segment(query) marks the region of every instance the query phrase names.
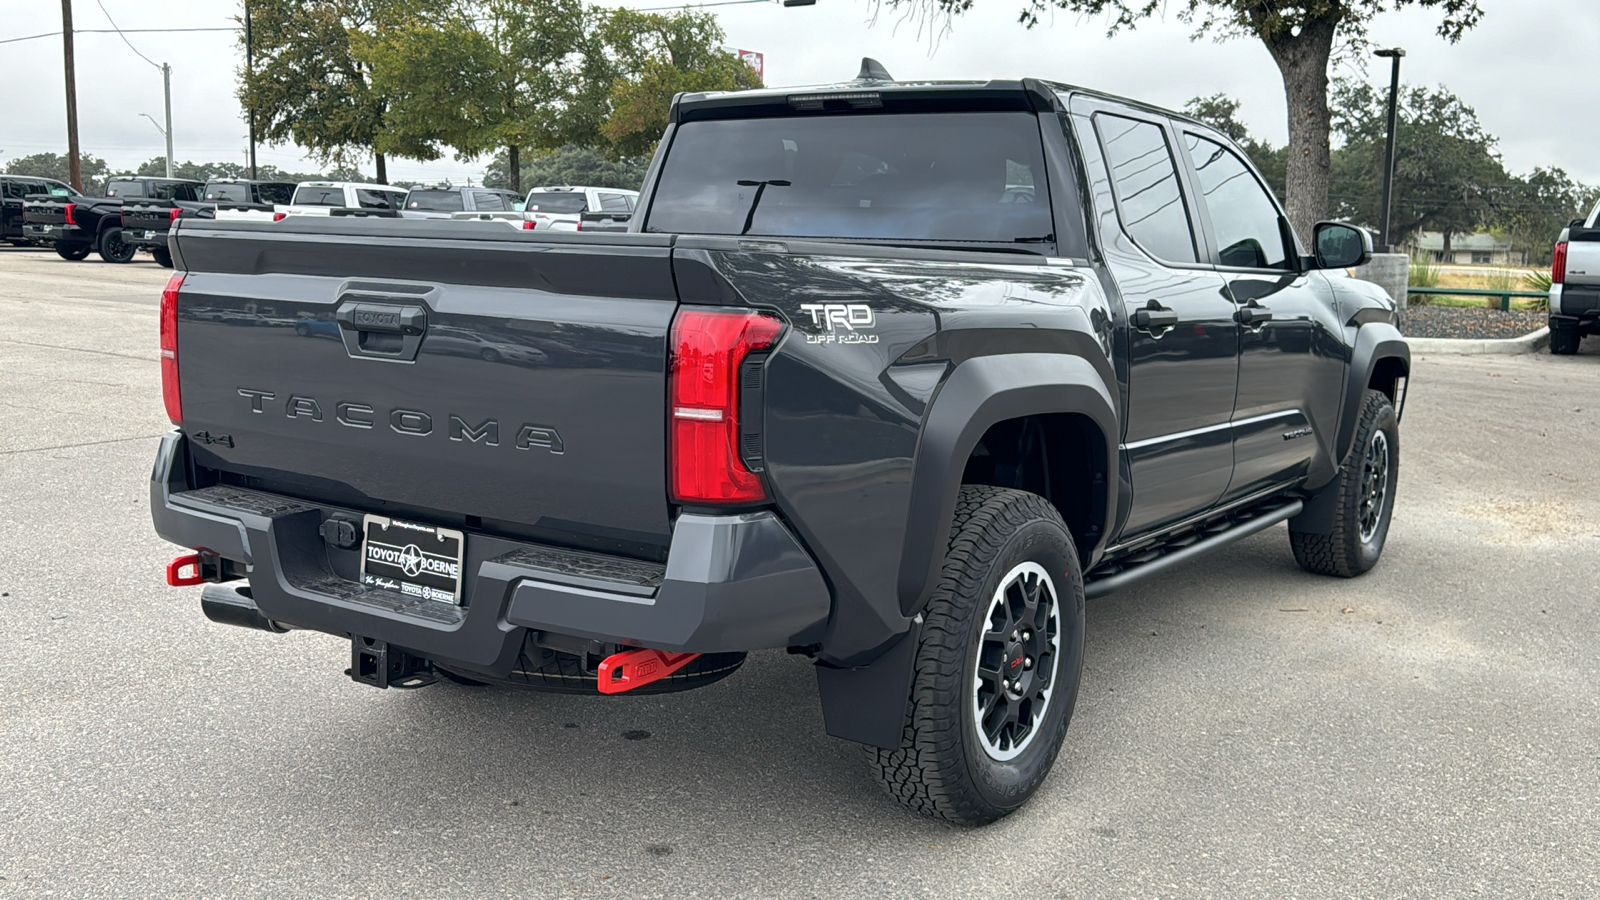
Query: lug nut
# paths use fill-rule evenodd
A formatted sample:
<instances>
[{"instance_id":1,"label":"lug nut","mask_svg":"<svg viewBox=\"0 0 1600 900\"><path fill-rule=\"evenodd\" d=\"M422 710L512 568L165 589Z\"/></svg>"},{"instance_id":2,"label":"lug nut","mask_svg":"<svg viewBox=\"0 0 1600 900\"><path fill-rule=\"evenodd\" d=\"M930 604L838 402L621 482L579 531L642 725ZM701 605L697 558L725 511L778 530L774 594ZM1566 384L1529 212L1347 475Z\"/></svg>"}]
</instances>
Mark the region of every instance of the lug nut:
<instances>
[{"instance_id":1,"label":"lug nut","mask_svg":"<svg viewBox=\"0 0 1600 900\"><path fill-rule=\"evenodd\" d=\"M1032 636L1031 631L1022 631L1022 640L1030 640Z\"/></svg>"},{"instance_id":2,"label":"lug nut","mask_svg":"<svg viewBox=\"0 0 1600 900\"><path fill-rule=\"evenodd\" d=\"M1031 669L1034 663L1033 658L1029 657L1024 659L1024 669Z\"/></svg>"},{"instance_id":3,"label":"lug nut","mask_svg":"<svg viewBox=\"0 0 1600 900\"><path fill-rule=\"evenodd\" d=\"M1014 641L1019 640L1019 635L1018 631L1014 630L1011 634L1010 638Z\"/></svg>"}]
</instances>

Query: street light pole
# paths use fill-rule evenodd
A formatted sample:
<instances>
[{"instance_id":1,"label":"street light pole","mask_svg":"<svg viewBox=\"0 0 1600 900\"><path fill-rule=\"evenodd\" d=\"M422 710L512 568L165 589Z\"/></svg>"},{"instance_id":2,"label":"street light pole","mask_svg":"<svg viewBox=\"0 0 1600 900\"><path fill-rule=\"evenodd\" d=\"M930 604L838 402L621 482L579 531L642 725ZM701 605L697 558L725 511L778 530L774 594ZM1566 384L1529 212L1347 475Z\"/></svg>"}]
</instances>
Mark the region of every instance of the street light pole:
<instances>
[{"instance_id":1,"label":"street light pole","mask_svg":"<svg viewBox=\"0 0 1600 900\"><path fill-rule=\"evenodd\" d=\"M1375 51L1376 56L1390 59L1392 63L1390 88L1388 100L1388 114L1382 196L1381 248L1383 252L1393 252L1392 239L1392 214L1393 184L1396 156L1397 113L1400 61L1407 54L1401 47Z\"/></svg>"},{"instance_id":2,"label":"street light pole","mask_svg":"<svg viewBox=\"0 0 1600 900\"><path fill-rule=\"evenodd\" d=\"M244 36L246 47L246 79L253 75L253 47L252 18L249 0L244 1ZM249 112L249 160L250 176L252 180L258 179L256 150L257 142L257 122L255 109L252 102Z\"/></svg>"},{"instance_id":3,"label":"street light pole","mask_svg":"<svg viewBox=\"0 0 1600 900\"><path fill-rule=\"evenodd\" d=\"M162 67L164 86L165 111L166 167L166 177L169 179L173 178L174 165L173 154L172 112L170 90L171 66L163 62Z\"/></svg>"},{"instance_id":4,"label":"street light pole","mask_svg":"<svg viewBox=\"0 0 1600 900\"><path fill-rule=\"evenodd\" d=\"M81 175L75 79L74 29L72 15L71 0L62 0L62 9L66 105L67 120L69 168L69 181L73 189L81 194L84 190Z\"/></svg>"}]
</instances>

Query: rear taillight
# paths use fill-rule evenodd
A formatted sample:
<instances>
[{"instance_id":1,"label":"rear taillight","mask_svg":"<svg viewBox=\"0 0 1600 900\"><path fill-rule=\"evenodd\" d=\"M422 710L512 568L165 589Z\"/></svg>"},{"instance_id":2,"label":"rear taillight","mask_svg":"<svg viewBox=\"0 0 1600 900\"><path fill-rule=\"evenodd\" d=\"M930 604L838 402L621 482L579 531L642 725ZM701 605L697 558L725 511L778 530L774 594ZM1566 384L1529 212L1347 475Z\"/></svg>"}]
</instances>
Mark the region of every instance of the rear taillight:
<instances>
[{"instance_id":1,"label":"rear taillight","mask_svg":"<svg viewBox=\"0 0 1600 900\"><path fill-rule=\"evenodd\" d=\"M169 211L169 222L175 222L180 216L181 212L181 208L174 208Z\"/></svg>"},{"instance_id":2,"label":"rear taillight","mask_svg":"<svg viewBox=\"0 0 1600 900\"><path fill-rule=\"evenodd\" d=\"M65 223L69 225L76 225L74 215L76 203L69 203L65 205L64 213L65 217Z\"/></svg>"},{"instance_id":3,"label":"rear taillight","mask_svg":"<svg viewBox=\"0 0 1600 900\"><path fill-rule=\"evenodd\" d=\"M1552 268L1552 284L1564 284L1565 269L1568 247L1568 242L1563 241L1556 244L1554 250Z\"/></svg>"},{"instance_id":4,"label":"rear taillight","mask_svg":"<svg viewBox=\"0 0 1600 900\"><path fill-rule=\"evenodd\" d=\"M272 216L272 221L276 222L285 219L287 216L287 214L282 212L274 212Z\"/></svg>"},{"instance_id":5,"label":"rear taillight","mask_svg":"<svg viewBox=\"0 0 1600 900\"><path fill-rule=\"evenodd\" d=\"M182 416L177 349L177 310L179 291L184 279L184 274L172 274L162 294L160 310L160 340L162 391L166 411L173 424L182 424Z\"/></svg>"},{"instance_id":6,"label":"rear taillight","mask_svg":"<svg viewBox=\"0 0 1600 900\"><path fill-rule=\"evenodd\" d=\"M747 503L766 499L761 479L747 466L741 445L741 387L741 369L749 354L772 346L783 327L779 319L761 313L726 310L701 310L681 309L672 323L670 375L670 493L676 501L687 503ZM743 411L750 416L761 416L759 408ZM751 380L761 377L754 370Z\"/></svg>"}]
</instances>

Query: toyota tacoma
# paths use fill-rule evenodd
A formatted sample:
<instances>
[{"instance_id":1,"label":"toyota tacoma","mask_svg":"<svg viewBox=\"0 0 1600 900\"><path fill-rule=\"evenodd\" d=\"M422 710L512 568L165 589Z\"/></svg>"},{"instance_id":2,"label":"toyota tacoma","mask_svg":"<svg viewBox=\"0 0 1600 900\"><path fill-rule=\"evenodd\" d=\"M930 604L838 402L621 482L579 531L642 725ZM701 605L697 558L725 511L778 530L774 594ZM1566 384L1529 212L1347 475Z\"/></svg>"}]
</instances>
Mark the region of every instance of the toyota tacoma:
<instances>
[{"instance_id":1,"label":"toyota tacoma","mask_svg":"<svg viewBox=\"0 0 1600 900\"><path fill-rule=\"evenodd\" d=\"M211 620L278 633L303 628L349 639L349 676L375 687L414 687L445 679L608 695L689 689L729 676L752 650L784 649L813 661L826 731L863 745L880 781L906 807L959 824L985 824L1016 810L1038 790L1057 756L1081 685L1086 601L1286 521L1292 556L1310 573L1356 577L1380 559L1397 491L1400 413L1411 360L1390 297L1342 272L1369 257L1370 236L1344 223L1318 224L1307 251L1243 151L1210 126L1151 106L1043 80L899 84L869 60L855 81L828 87L678 95L628 234L525 232L490 223L293 217L278 223L178 220L160 322L164 400L172 423L155 462L150 501L158 534L188 549L167 568L168 583L195 586ZM462 333L521 353L455 353Z\"/></svg>"}]
</instances>

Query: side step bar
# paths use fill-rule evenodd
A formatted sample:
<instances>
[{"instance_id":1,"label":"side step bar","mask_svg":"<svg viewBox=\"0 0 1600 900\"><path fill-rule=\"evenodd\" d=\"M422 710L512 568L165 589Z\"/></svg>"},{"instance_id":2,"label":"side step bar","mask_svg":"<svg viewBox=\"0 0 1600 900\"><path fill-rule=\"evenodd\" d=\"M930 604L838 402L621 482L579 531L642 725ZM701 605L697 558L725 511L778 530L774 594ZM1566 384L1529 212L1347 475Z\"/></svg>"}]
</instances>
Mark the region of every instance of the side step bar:
<instances>
[{"instance_id":1,"label":"side step bar","mask_svg":"<svg viewBox=\"0 0 1600 900\"><path fill-rule=\"evenodd\" d=\"M1297 500L1268 510L1259 516L1135 566L1097 579L1091 574L1086 581L1085 592L1087 598L1094 599L1130 585L1140 580L1229 544L1236 542L1297 515L1303 508L1303 501Z\"/></svg>"}]
</instances>

